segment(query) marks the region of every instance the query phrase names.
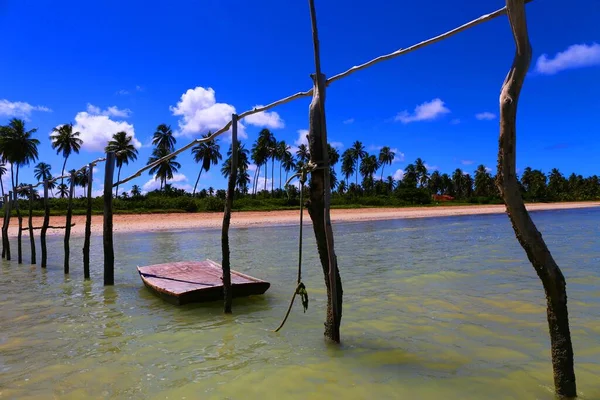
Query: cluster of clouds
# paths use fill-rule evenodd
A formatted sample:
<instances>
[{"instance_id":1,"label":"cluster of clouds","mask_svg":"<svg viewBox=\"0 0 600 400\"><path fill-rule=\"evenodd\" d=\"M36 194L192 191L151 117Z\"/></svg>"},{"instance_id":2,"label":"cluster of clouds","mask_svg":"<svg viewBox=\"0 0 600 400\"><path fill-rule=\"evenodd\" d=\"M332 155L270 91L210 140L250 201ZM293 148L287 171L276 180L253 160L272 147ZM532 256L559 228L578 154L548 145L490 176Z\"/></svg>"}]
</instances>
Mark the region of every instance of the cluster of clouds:
<instances>
[{"instance_id":1,"label":"cluster of clouds","mask_svg":"<svg viewBox=\"0 0 600 400\"><path fill-rule=\"evenodd\" d=\"M215 91L211 87L205 88L199 86L192 89L188 89L180 98L176 105L169 108L174 116L181 117L178 124L179 130L176 136L191 137L195 137L200 133L214 132L220 129L231 121L232 114L236 113L235 107L226 103L220 103L216 101ZM238 137L242 139L247 138L246 127L244 123L255 126L273 129L279 129L285 126L284 121L277 112L269 112L265 111L250 115L238 122ZM256 105L255 108L260 108L262 105ZM232 133L230 128L228 134Z\"/></svg>"},{"instance_id":2,"label":"cluster of clouds","mask_svg":"<svg viewBox=\"0 0 600 400\"><path fill-rule=\"evenodd\" d=\"M193 190L193 186L190 184L188 179L186 175L182 173L174 173L172 179L165 181L169 184L178 189L182 189L190 192ZM160 180L156 179L156 175L142 185L141 189L142 193L146 193L160 188Z\"/></svg>"},{"instance_id":3,"label":"cluster of clouds","mask_svg":"<svg viewBox=\"0 0 600 400\"><path fill-rule=\"evenodd\" d=\"M33 111L52 112L51 109L45 106L34 106L28 103L19 101L13 102L6 99L0 99L0 116L13 117L19 118L28 119Z\"/></svg>"},{"instance_id":4,"label":"cluster of clouds","mask_svg":"<svg viewBox=\"0 0 600 400\"><path fill-rule=\"evenodd\" d=\"M557 53L554 57L550 57L546 54L542 54L536 61L535 71L541 74L552 75L565 70L596 66L600 66L600 44L594 42L591 44L576 44L569 46L566 50Z\"/></svg>"}]
</instances>

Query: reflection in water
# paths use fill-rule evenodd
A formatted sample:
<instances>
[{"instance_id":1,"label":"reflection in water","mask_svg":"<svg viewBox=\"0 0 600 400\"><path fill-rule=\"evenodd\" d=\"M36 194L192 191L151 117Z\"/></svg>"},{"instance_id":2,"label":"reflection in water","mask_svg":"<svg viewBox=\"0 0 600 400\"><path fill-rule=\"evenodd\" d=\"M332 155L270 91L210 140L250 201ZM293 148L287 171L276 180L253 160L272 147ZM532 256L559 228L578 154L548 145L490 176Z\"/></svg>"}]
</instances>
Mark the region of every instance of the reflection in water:
<instances>
[{"instance_id":1,"label":"reflection in water","mask_svg":"<svg viewBox=\"0 0 600 400\"><path fill-rule=\"evenodd\" d=\"M505 215L368 222L335 225L337 252L344 285L344 311L341 347L324 342L322 334L326 302L323 278L311 229L305 231L304 276L311 302L306 314L297 305L281 333L272 333L284 315L296 277L297 227L232 229L232 259L236 269L270 281L273 285L264 296L234 300L234 315L223 316L221 302L173 307L149 292L141 282L135 266L180 260L220 259L220 230L115 235L116 256L115 287L102 287L102 237L92 237L92 280L84 282L80 251L72 251L71 274L66 278L62 272L62 237L49 237L49 263L47 272L3 261L0 270L0 398L157 398L225 398L238 399L320 398L503 399L552 399L552 379L543 289L513 234ZM567 277L578 386L583 399L600 399L600 326L600 272L597 268L600 210L575 210L532 214ZM82 238L74 236L71 248L81 248Z\"/></svg>"}]
</instances>

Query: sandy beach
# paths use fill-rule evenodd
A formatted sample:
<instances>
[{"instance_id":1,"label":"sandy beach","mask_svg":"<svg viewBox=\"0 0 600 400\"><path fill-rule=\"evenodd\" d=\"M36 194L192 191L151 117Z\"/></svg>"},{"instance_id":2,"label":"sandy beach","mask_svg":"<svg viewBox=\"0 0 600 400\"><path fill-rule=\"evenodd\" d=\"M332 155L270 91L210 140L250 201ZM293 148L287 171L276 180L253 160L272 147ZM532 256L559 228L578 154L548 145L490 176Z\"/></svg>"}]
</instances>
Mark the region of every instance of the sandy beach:
<instances>
[{"instance_id":1,"label":"sandy beach","mask_svg":"<svg viewBox=\"0 0 600 400\"><path fill-rule=\"evenodd\" d=\"M449 206L394 208L335 209L330 212L333 222L348 222L397 219L490 214L505 213L505 205L473 205L471 206ZM129 232L196 229L201 228L221 228L223 213L176 213L174 214L131 214L114 216L113 224L115 232ZM298 224L299 214L297 210L285 210L283 211L248 211L232 212L231 227L244 227ZM527 209L531 211L553 210L600 207L600 202L580 202L528 204ZM83 235L85 227L85 216L74 216L73 221L76 225L72 227L72 235ZM101 234L103 217L99 215L92 217L92 234ZM65 222L65 216L50 217L50 226L63 226ZM10 236L17 234L17 221L13 217L9 231ZM42 226L42 217L33 217L33 226ZM47 234L61 234L63 229L49 229ZM309 214L305 212L304 223L310 223ZM27 219L24 219L24 226L27 227ZM27 235L26 229L23 235Z\"/></svg>"}]
</instances>

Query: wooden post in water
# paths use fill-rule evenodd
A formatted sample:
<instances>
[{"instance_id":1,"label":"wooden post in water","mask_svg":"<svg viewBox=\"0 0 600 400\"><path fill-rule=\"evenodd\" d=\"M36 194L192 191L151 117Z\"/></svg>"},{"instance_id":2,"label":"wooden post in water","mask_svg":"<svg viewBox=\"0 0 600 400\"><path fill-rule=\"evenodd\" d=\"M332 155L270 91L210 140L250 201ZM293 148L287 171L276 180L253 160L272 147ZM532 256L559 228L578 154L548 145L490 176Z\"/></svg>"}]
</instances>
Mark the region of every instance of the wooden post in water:
<instances>
[{"instance_id":1,"label":"wooden post in water","mask_svg":"<svg viewBox=\"0 0 600 400\"><path fill-rule=\"evenodd\" d=\"M33 200L34 196L33 185L29 185L29 205L28 224L30 241L31 253L31 264L36 264L36 249L34 236L33 223Z\"/></svg>"},{"instance_id":2,"label":"wooden post in water","mask_svg":"<svg viewBox=\"0 0 600 400\"><path fill-rule=\"evenodd\" d=\"M104 186L104 208L103 231L104 263L104 285L114 285L114 259L113 236L113 222L112 195L113 179L115 163L115 153L112 152L107 153L105 169Z\"/></svg>"},{"instance_id":3,"label":"wooden post in water","mask_svg":"<svg viewBox=\"0 0 600 400\"><path fill-rule=\"evenodd\" d=\"M12 192L13 191L9 191L9 192L6 204L7 208L6 209L6 218L4 226L4 237L6 250L5 255L7 260L11 261L10 243L8 235L8 231L10 223L11 214Z\"/></svg>"},{"instance_id":4,"label":"wooden post in water","mask_svg":"<svg viewBox=\"0 0 600 400\"><path fill-rule=\"evenodd\" d=\"M91 229L92 207L92 192L93 170L94 165L91 162L88 166L87 193L87 202L86 217L85 234L83 250L84 275L84 279L90 279L90 243Z\"/></svg>"},{"instance_id":5,"label":"wooden post in water","mask_svg":"<svg viewBox=\"0 0 600 400\"><path fill-rule=\"evenodd\" d=\"M67 212L66 217L65 232L64 241L64 273L69 274L70 248L70 243L69 245L71 231L72 211L72 201L74 193L74 189L76 176L75 172L70 173L70 184L68 202Z\"/></svg>"},{"instance_id":6,"label":"wooden post in water","mask_svg":"<svg viewBox=\"0 0 600 400\"><path fill-rule=\"evenodd\" d=\"M237 138L238 116L232 113L232 142L231 167L228 184L222 229L222 234L221 238L222 246L222 266L224 294L224 313L232 313L232 297L230 263L229 236L228 237L233 200L237 178L237 167L238 149L239 145Z\"/></svg>"},{"instance_id":7,"label":"wooden post in water","mask_svg":"<svg viewBox=\"0 0 600 400\"><path fill-rule=\"evenodd\" d=\"M334 241L330 215L330 198L331 194L330 177L330 172L325 111L326 87L326 77L321 73L319 44L316 13L314 0L309 0L309 5L311 18L315 66L315 73L313 77L313 97L309 110L309 133L308 137L311 161L314 165L319 167L311 173L310 188L310 201L307 208L312 221L319 255L326 283L328 300L327 315L325 326L325 336L335 342L340 343L340 326L342 314L342 285L337 263L337 259L334 249Z\"/></svg>"},{"instance_id":8,"label":"wooden post in water","mask_svg":"<svg viewBox=\"0 0 600 400\"><path fill-rule=\"evenodd\" d=\"M44 217L40 235L41 241L41 267L46 269L47 263L47 256L46 235L49 224L50 211L48 198L49 184L48 180L45 180L43 184L44 196Z\"/></svg>"},{"instance_id":9,"label":"wooden post in water","mask_svg":"<svg viewBox=\"0 0 600 400\"><path fill-rule=\"evenodd\" d=\"M18 195L20 190L16 190L14 194L14 198L15 206L16 211L18 220L18 229L17 242L18 264L22 264L22 234L23 226L22 228L23 220L20 210Z\"/></svg>"},{"instance_id":10,"label":"wooden post in water","mask_svg":"<svg viewBox=\"0 0 600 400\"><path fill-rule=\"evenodd\" d=\"M7 221L8 200L8 196L4 194L3 199L3 212L4 210L3 218L2 231L1 229L2 237L2 258L5 258L6 254L6 241L5 228Z\"/></svg>"}]
</instances>

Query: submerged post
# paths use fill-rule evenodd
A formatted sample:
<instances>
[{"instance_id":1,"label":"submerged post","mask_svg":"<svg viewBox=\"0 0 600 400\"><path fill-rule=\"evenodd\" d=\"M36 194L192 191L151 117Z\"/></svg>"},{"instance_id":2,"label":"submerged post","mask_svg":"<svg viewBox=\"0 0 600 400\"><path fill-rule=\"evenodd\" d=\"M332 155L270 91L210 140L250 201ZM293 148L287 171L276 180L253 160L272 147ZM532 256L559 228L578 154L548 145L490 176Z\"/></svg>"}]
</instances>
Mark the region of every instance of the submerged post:
<instances>
[{"instance_id":1,"label":"submerged post","mask_svg":"<svg viewBox=\"0 0 600 400\"><path fill-rule=\"evenodd\" d=\"M41 245L41 267L46 269L47 263L47 254L46 235L49 224L50 212L48 196L49 186L49 181L45 180L43 183L44 197L44 216L40 235Z\"/></svg>"},{"instance_id":2,"label":"submerged post","mask_svg":"<svg viewBox=\"0 0 600 400\"><path fill-rule=\"evenodd\" d=\"M36 264L36 249L34 236L33 221L33 202L34 196L33 185L29 184L29 205L28 224L30 241L31 253L31 264Z\"/></svg>"},{"instance_id":3,"label":"submerged post","mask_svg":"<svg viewBox=\"0 0 600 400\"><path fill-rule=\"evenodd\" d=\"M18 224L17 247L17 254L18 264L22 264L22 234L23 226L22 228L23 220L20 210L18 195L20 190L15 190L14 195L15 208L16 210L18 220Z\"/></svg>"},{"instance_id":4,"label":"submerged post","mask_svg":"<svg viewBox=\"0 0 600 400\"><path fill-rule=\"evenodd\" d=\"M313 76L313 97L309 110L309 133L308 137L311 161L317 168L311 173L310 188L310 199L307 207L312 221L318 249L326 284L328 299L327 316L325 326L325 336L336 342L340 343L340 325L342 313L342 287L340 275L337 266L337 259L334 249L333 233L330 215L330 198L331 194L329 157L326 126L325 109L326 77L321 73L319 43L314 0L309 0L316 72Z\"/></svg>"},{"instance_id":5,"label":"submerged post","mask_svg":"<svg viewBox=\"0 0 600 400\"><path fill-rule=\"evenodd\" d=\"M6 254L6 240L5 229L7 221L8 200L7 202L8 196L4 194L3 199L3 223L1 232L2 234L2 258L5 258Z\"/></svg>"},{"instance_id":6,"label":"submerged post","mask_svg":"<svg viewBox=\"0 0 600 400\"><path fill-rule=\"evenodd\" d=\"M64 241L64 273L69 274L70 248L70 236L71 232L72 212L72 201L73 197L76 175L73 171L70 175L70 184L68 202L67 212L66 217L65 232Z\"/></svg>"},{"instance_id":7,"label":"submerged post","mask_svg":"<svg viewBox=\"0 0 600 400\"><path fill-rule=\"evenodd\" d=\"M231 276L229 240L229 230L233 200L237 178L237 168L238 150L239 144L237 139L238 117L236 114L232 114L232 150L230 167L231 167L228 184L222 229L221 244L222 242L222 265L224 296L224 313L232 313L232 299Z\"/></svg>"},{"instance_id":8,"label":"submerged post","mask_svg":"<svg viewBox=\"0 0 600 400\"><path fill-rule=\"evenodd\" d=\"M86 217L85 234L83 250L84 278L85 279L90 279L90 243L91 229L92 207L92 191L93 169L93 163L88 164L88 170L87 172L88 176L87 183L87 200Z\"/></svg>"},{"instance_id":9,"label":"submerged post","mask_svg":"<svg viewBox=\"0 0 600 400\"><path fill-rule=\"evenodd\" d=\"M573 398L577 396L572 345L569 324L565 278L524 205L516 175L516 121L519 96L530 65L532 53L527 27L524 0L506 0L507 13L516 47L513 63L503 84L500 97L500 126L498 164L496 183L504 202L517 239L525 251L544 287L547 305L547 317L551 346L551 353L556 394L562 398Z\"/></svg>"},{"instance_id":10,"label":"submerged post","mask_svg":"<svg viewBox=\"0 0 600 400\"><path fill-rule=\"evenodd\" d=\"M11 208L13 194L12 196L12 191L9 192L6 204L6 218L4 226L4 236L6 251L5 253L6 259L10 261L11 259L10 242L8 234L9 224L10 226L11 213L12 211Z\"/></svg>"},{"instance_id":11,"label":"submerged post","mask_svg":"<svg viewBox=\"0 0 600 400\"><path fill-rule=\"evenodd\" d=\"M113 235L113 222L112 195L113 179L115 163L115 153L112 152L107 153L105 169L104 186L104 208L103 231L104 265L104 285L114 285L114 258Z\"/></svg>"}]
</instances>

